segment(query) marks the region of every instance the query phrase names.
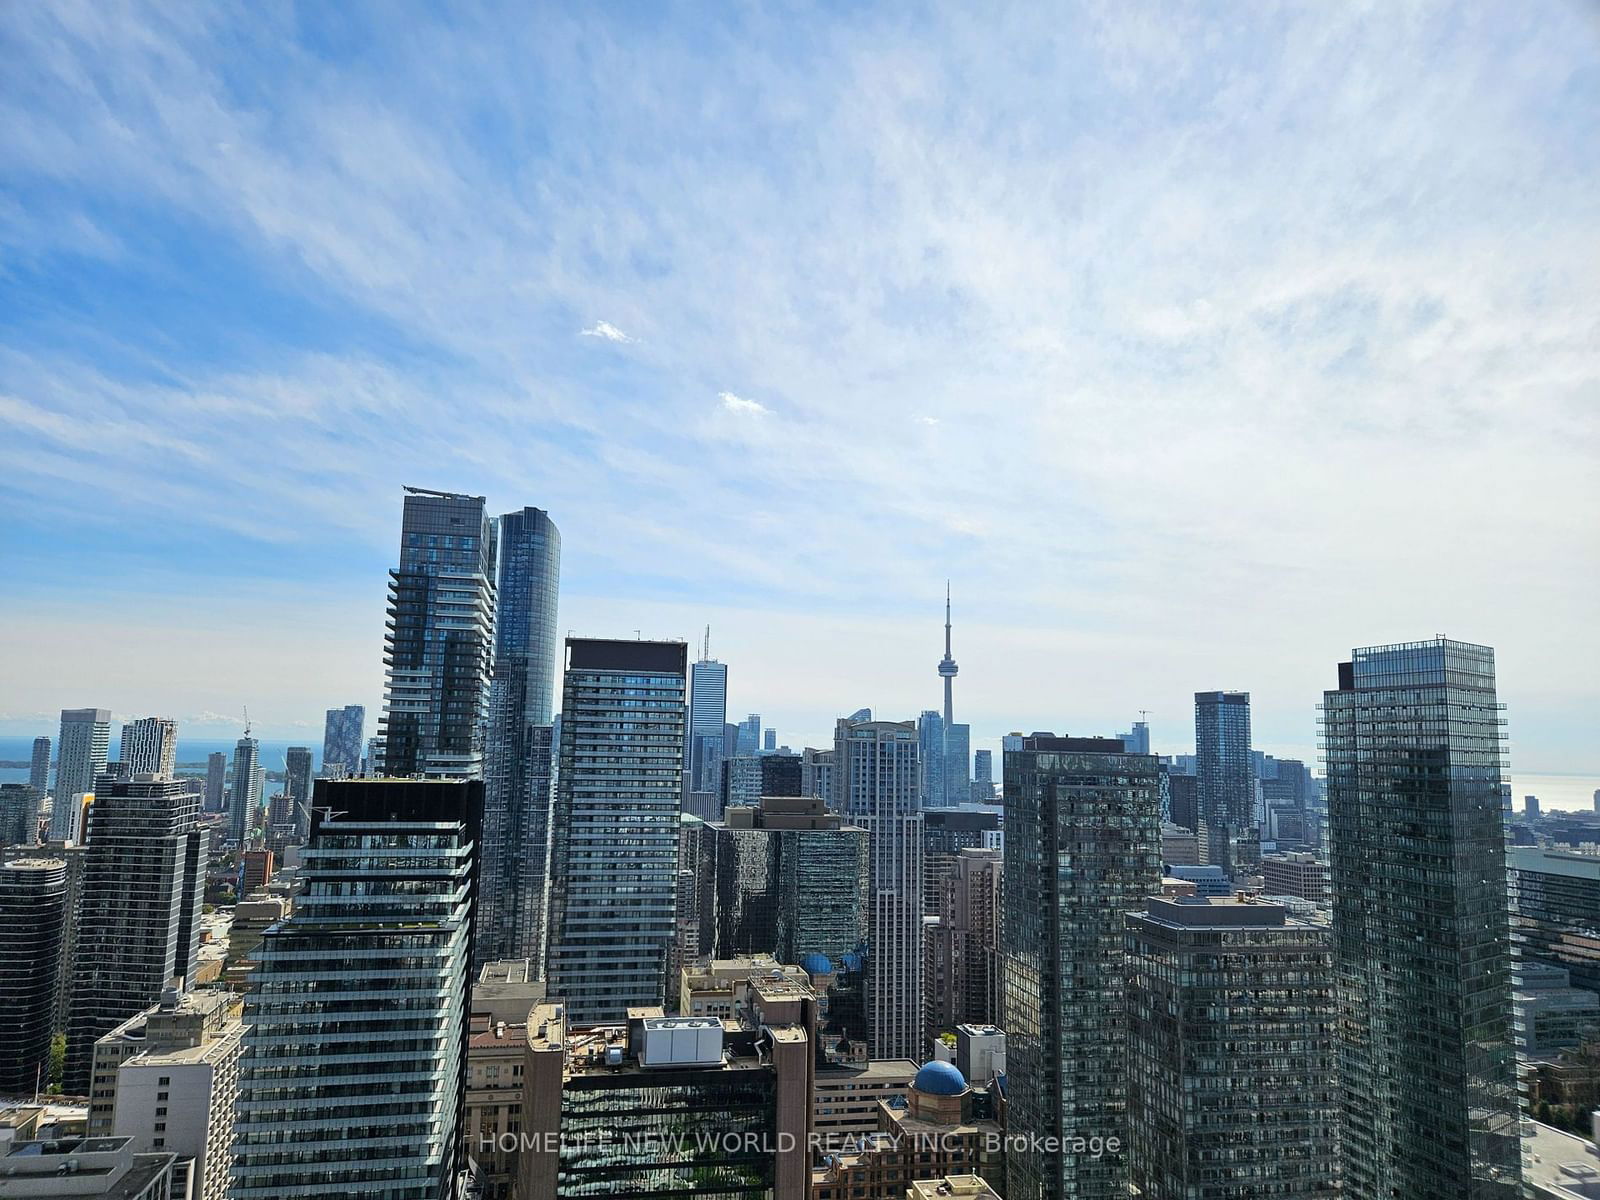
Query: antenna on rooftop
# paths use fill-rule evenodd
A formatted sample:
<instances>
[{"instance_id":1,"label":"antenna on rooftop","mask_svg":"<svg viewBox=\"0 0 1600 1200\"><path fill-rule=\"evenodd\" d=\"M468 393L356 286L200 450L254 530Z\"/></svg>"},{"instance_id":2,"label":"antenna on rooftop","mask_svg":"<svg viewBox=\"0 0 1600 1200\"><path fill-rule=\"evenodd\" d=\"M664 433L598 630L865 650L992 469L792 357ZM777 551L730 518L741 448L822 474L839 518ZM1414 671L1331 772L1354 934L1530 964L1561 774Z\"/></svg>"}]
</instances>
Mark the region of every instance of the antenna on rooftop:
<instances>
[{"instance_id":1,"label":"antenna on rooftop","mask_svg":"<svg viewBox=\"0 0 1600 1200\"><path fill-rule=\"evenodd\" d=\"M708 622L705 629L702 652L702 661L709 661L709 645L710 627Z\"/></svg>"},{"instance_id":2,"label":"antenna on rooftop","mask_svg":"<svg viewBox=\"0 0 1600 1200\"><path fill-rule=\"evenodd\" d=\"M251 726L248 714L248 708L246 704L243 708L244 716L244 737L248 738L250 735Z\"/></svg>"}]
</instances>

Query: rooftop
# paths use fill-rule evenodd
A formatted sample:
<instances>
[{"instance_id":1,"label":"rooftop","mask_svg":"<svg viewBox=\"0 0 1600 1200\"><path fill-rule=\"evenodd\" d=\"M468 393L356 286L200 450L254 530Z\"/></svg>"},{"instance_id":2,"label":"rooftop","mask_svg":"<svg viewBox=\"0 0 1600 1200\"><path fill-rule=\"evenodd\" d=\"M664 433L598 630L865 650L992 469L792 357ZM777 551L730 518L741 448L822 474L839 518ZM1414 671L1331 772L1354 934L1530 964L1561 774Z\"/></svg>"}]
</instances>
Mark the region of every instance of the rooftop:
<instances>
[{"instance_id":1,"label":"rooftop","mask_svg":"<svg viewBox=\"0 0 1600 1200\"><path fill-rule=\"evenodd\" d=\"M1600 1196L1600 1154L1589 1140L1525 1119L1523 1123L1522 1154L1524 1180L1537 1200L1597 1200Z\"/></svg>"}]
</instances>

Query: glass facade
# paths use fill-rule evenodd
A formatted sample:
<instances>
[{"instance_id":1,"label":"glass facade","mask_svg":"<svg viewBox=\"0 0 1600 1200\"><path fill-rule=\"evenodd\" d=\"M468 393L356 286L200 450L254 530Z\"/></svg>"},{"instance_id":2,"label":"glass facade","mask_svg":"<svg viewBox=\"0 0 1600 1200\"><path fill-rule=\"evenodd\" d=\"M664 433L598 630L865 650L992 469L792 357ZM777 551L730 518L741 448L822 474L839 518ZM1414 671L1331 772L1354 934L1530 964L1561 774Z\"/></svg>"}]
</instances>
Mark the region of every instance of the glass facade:
<instances>
[{"instance_id":1,"label":"glass facade","mask_svg":"<svg viewBox=\"0 0 1600 1200\"><path fill-rule=\"evenodd\" d=\"M1240 692L1207 692L1195 694L1196 787L1201 851L1207 864L1220 866L1231 876L1250 873L1259 861L1259 825L1255 814L1254 775L1252 762L1249 694Z\"/></svg>"},{"instance_id":2,"label":"glass facade","mask_svg":"<svg viewBox=\"0 0 1600 1200\"><path fill-rule=\"evenodd\" d=\"M481 778L488 720L487 701L494 647L496 592L496 541L483 498L406 488L399 566L391 571L385 659L386 675L385 711L380 721L381 773L394 777Z\"/></svg>"},{"instance_id":3,"label":"glass facade","mask_svg":"<svg viewBox=\"0 0 1600 1200\"><path fill-rule=\"evenodd\" d=\"M1433 1197L1508 1200L1519 1194L1520 1163L1512 1039L1505 853L1501 817L1502 726L1491 649L1443 639L1357 650L1339 670L1340 687L1324 694L1322 726L1328 793L1343 1100L1342 1168L1345 1194L1356 1200Z\"/></svg>"},{"instance_id":4,"label":"glass facade","mask_svg":"<svg viewBox=\"0 0 1600 1200\"><path fill-rule=\"evenodd\" d=\"M475 962L528 958L536 979L543 976L551 782L551 734L561 535L544 510L525 508L499 518L497 610L494 673L490 688L490 720L485 767L485 802L481 902L477 916Z\"/></svg>"},{"instance_id":5,"label":"glass facade","mask_svg":"<svg viewBox=\"0 0 1600 1200\"><path fill-rule=\"evenodd\" d=\"M726 719L727 665L715 660L703 659L693 664L691 672L690 724L686 766L690 777L689 791L716 792L721 784L718 766L723 757L724 728Z\"/></svg>"},{"instance_id":6,"label":"glass facade","mask_svg":"<svg viewBox=\"0 0 1600 1200\"><path fill-rule=\"evenodd\" d=\"M1511 939L1517 956L1560 966L1568 970L1573 986L1600 993L1600 855L1555 848L1517 846L1509 849Z\"/></svg>"},{"instance_id":7,"label":"glass facade","mask_svg":"<svg viewBox=\"0 0 1600 1200\"><path fill-rule=\"evenodd\" d=\"M1007 1170L1007 1200L1125 1200L1128 1195L1127 1058L1125 991L1124 917L1159 889L1161 877L1159 795L1155 758L1123 753L1120 740L1041 737L1021 738L1021 748L1005 750L1003 768L1005 831L1002 942L1003 1027L1007 1033L1007 1128L1026 1140L1012 1143Z\"/></svg>"},{"instance_id":8,"label":"glass facade","mask_svg":"<svg viewBox=\"0 0 1600 1200\"><path fill-rule=\"evenodd\" d=\"M865 900L869 870L867 834L863 829L847 825L831 829L732 828L712 825L717 935L712 955L719 959L771 953L782 963L798 963L808 954L819 953L835 960L861 946L867 939Z\"/></svg>"},{"instance_id":9,"label":"glass facade","mask_svg":"<svg viewBox=\"0 0 1600 1200\"><path fill-rule=\"evenodd\" d=\"M276 1200L288 1196L372 1196L392 1200L438 1200L455 1194L465 1077L471 917L482 792L479 781L361 781L319 782L315 818L303 862L304 887L291 918L265 931L246 1004L231 1195L236 1200Z\"/></svg>"},{"instance_id":10,"label":"glass facade","mask_svg":"<svg viewBox=\"0 0 1600 1200\"><path fill-rule=\"evenodd\" d=\"M342 708L326 710L322 768L323 773L330 777L360 774L365 723L365 707L360 705L347 705Z\"/></svg>"},{"instance_id":11,"label":"glass facade","mask_svg":"<svg viewBox=\"0 0 1600 1200\"><path fill-rule=\"evenodd\" d=\"M666 991L665 967L676 924L682 752L685 736L687 648L681 643L568 639L554 811L551 824L549 995L562 997L573 1024L594 1024L623 1017L629 1007L662 1005Z\"/></svg>"},{"instance_id":12,"label":"glass facade","mask_svg":"<svg viewBox=\"0 0 1600 1200\"><path fill-rule=\"evenodd\" d=\"M60 969L65 933L67 892L66 863L58 859L17 859L0 867L0 1096L27 1096L44 1092L50 1082L50 1048L55 1010L55 983Z\"/></svg>"}]
</instances>

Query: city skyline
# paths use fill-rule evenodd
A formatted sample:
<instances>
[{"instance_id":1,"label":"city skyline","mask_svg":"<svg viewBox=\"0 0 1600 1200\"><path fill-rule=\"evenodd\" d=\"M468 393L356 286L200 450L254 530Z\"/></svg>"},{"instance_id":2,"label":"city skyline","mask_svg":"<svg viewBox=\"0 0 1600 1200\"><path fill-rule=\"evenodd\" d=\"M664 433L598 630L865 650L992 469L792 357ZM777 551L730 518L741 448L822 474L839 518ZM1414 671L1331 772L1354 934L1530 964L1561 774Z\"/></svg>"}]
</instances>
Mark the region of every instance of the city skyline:
<instances>
[{"instance_id":1,"label":"city skyline","mask_svg":"<svg viewBox=\"0 0 1600 1200\"><path fill-rule=\"evenodd\" d=\"M5 14L8 191L0 423L12 452L0 495L13 586L1 639L7 732L45 734L62 706L177 717L250 709L260 732L304 739L329 704L379 706L378 635L402 483L486 494L495 513L537 503L566 535L561 633L695 637L709 621L730 676L730 711L760 710L791 744L824 744L839 707L862 703L901 719L938 706L927 670L947 575L961 614L962 714L980 747L1015 727L1113 733L1146 708L1164 746L1201 688L1250 690L1259 746L1311 760L1322 664L1349 642L1441 629L1496 646L1516 768L1593 772L1600 634L1588 618L1600 561L1580 522L1598 508L1593 341L1596 165L1583 140L1599 105L1589 8L1561 2L1534 12L1424 3L1395 18L1321 7L1235 20L1220 10L925 13L872 4L814 25L788 14L706 7L682 23L599 9L502 22L424 14L406 31L357 6L269 22L95 6L11 6ZM868 411L883 437L840 436ZM1036 552L1045 528L1066 533L1062 552ZM753 694L756 679L784 679L784 696Z\"/></svg>"}]
</instances>

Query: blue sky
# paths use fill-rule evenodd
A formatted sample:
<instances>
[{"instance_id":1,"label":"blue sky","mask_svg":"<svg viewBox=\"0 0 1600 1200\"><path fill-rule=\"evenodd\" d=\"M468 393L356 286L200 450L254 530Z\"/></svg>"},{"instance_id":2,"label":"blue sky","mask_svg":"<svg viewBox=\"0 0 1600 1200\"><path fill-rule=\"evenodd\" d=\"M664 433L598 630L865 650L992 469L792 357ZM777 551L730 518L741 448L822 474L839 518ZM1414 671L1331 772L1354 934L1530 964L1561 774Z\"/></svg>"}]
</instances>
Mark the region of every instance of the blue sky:
<instances>
[{"instance_id":1,"label":"blue sky","mask_svg":"<svg viewBox=\"0 0 1600 1200\"><path fill-rule=\"evenodd\" d=\"M176 715L197 733L226 729L244 703L266 731L295 737L332 704L379 701L382 603L404 483L485 493L494 507L545 506L564 532L562 627L587 634L713 636L737 711L760 710L795 744L827 737L833 716L867 703L895 717L937 704L943 580L957 595L958 706L981 746L1011 728L1113 732L1147 708L1161 748L1187 746L1195 689L1251 689L1259 746L1314 757L1315 705L1351 646L1445 634L1495 645L1519 770L1599 771L1600 414L1600 11L1584 2L1514 5L590 5L554 6L17 4L0 7L0 493L5 581L0 644L0 732L45 732L63 705Z\"/></svg>"}]
</instances>

